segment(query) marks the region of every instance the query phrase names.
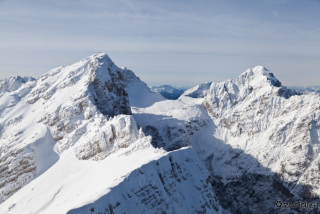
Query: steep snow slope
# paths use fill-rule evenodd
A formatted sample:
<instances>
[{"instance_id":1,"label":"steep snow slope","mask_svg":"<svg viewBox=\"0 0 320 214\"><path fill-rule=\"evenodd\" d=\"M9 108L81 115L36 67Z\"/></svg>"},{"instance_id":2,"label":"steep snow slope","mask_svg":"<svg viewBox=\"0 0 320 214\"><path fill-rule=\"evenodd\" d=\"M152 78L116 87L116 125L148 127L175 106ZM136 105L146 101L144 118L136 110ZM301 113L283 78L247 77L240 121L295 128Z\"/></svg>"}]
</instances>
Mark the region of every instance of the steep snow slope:
<instances>
[{"instance_id":1,"label":"steep snow slope","mask_svg":"<svg viewBox=\"0 0 320 214\"><path fill-rule=\"evenodd\" d=\"M71 149L61 154L59 161L55 164L43 174L31 182L3 203L0 207L0 213L23 213L27 214L36 213L66 213L70 210L93 202L109 192L111 188L117 185L125 179L133 170L150 161L158 158L162 156L163 152L147 146L135 152L131 153L134 145L111 155L101 161L85 160L78 160Z\"/></svg>"},{"instance_id":2,"label":"steep snow slope","mask_svg":"<svg viewBox=\"0 0 320 214\"><path fill-rule=\"evenodd\" d=\"M185 88L177 88L170 85L163 85L159 86L152 86L151 85L150 90L154 92L158 92L164 97L167 99L174 100L178 99L187 89Z\"/></svg>"},{"instance_id":3,"label":"steep snow slope","mask_svg":"<svg viewBox=\"0 0 320 214\"><path fill-rule=\"evenodd\" d=\"M16 90L4 92L0 98L1 109L0 128L0 203L0 213L65 213L72 209L84 206L102 197L120 197L118 190L109 192L111 188L116 189L119 183L125 186L134 185L123 181L126 176L132 172L136 180L144 180L160 189L164 195L157 195L161 203L155 206L156 210L170 209L178 213L180 209L193 212L207 210L213 213L218 213L222 210L216 200L210 184L207 184L208 173L190 149L169 155L169 164L166 158L161 158L166 152L161 149L153 148L151 144L152 140L150 136L146 136L142 129L138 127L132 114L135 109L152 107L158 102L166 100L159 94L151 92L145 83L135 76L133 72L125 68L121 69L116 66L106 54L99 53L71 65L56 68L41 76L38 80L27 82L19 86ZM159 193L156 189L148 190L142 184L133 189L138 192L147 192L154 195ZM164 173L155 185L151 179L152 172ZM154 208L147 204L141 204L138 210L148 212ZM142 171L136 169L145 164L144 174L138 176L133 173ZM181 191L187 185L191 185L189 193ZM147 163L161 157L160 167L155 162ZM134 196L127 204L136 204ZM184 163L185 159L192 160L189 164ZM194 176L194 172L201 176ZM122 206L118 209L127 209Z\"/></svg>"},{"instance_id":4,"label":"steep snow slope","mask_svg":"<svg viewBox=\"0 0 320 214\"><path fill-rule=\"evenodd\" d=\"M147 107L152 106L154 103L165 100L165 99L161 94L150 91L150 90L147 85L143 82L137 77L136 77L132 80L137 80L135 81L130 81L126 86L129 95L130 105L132 107L144 108Z\"/></svg>"},{"instance_id":5,"label":"steep snow slope","mask_svg":"<svg viewBox=\"0 0 320 214\"><path fill-rule=\"evenodd\" d=\"M188 148L168 153L160 158L140 167L131 173L119 184L113 188L104 196L92 203L77 209L71 210L68 214L95 213L222 213L222 209L218 203L211 186L208 180L209 174L207 170L200 161L192 149Z\"/></svg>"},{"instance_id":6,"label":"steep snow slope","mask_svg":"<svg viewBox=\"0 0 320 214\"><path fill-rule=\"evenodd\" d=\"M0 213L53 213L149 213L193 213L197 212L216 213L222 213L222 209L218 203L208 179L209 173L191 148L184 149L170 153L166 153L162 150L146 147L129 154L130 149L108 156L105 160L95 161L90 160L80 161L69 151L62 154L60 160L42 176L33 181L2 204L0 208Z\"/></svg>"}]
</instances>

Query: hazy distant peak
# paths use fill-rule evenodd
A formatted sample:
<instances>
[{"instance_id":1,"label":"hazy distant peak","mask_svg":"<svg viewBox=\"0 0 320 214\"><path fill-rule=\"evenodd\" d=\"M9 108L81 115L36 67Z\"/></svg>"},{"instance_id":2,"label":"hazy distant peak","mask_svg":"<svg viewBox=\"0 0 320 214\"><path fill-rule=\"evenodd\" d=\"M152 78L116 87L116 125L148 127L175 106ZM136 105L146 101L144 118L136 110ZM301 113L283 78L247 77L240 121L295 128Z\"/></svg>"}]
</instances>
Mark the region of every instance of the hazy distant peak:
<instances>
[{"instance_id":1,"label":"hazy distant peak","mask_svg":"<svg viewBox=\"0 0 320 214\"><path fill-rule=\"evenodd\" d=\"M202 98L206 96L207 92L210 87L210 84L211 86L212 82L205 82L207 83L203 83L189 89L185 91L183 95L186 96L188 96L194 98Z\"/></svg>"},{"instance_id":2,"label":"hazy distant peak","mask_svg":"<svg viewBox=\"0 0 320 214\"><path fill-rule=\"evenodd\" d=\"M0 80L0 93L6 92L10 92L14 91L18 89L24 84L31 81L35 81L36 79L32 77L27 76L23 77L19 76L12 76L14 77L5 78L7 79Z\"/></svg>"},{"instance_id":3,"label":"hazy distant peak","mask_svg":"<svg viewBox=\"0 0 320 214\"><path fill-rule=\"evenodd\" d=\"M186 92L186 88L180 88L169 85L162 85L160 86L151 86L150 89L151 91L160 93L161 95L167 99L173 100L177 99L183 94L185 90Z\"/></svg>"}]
</instances>

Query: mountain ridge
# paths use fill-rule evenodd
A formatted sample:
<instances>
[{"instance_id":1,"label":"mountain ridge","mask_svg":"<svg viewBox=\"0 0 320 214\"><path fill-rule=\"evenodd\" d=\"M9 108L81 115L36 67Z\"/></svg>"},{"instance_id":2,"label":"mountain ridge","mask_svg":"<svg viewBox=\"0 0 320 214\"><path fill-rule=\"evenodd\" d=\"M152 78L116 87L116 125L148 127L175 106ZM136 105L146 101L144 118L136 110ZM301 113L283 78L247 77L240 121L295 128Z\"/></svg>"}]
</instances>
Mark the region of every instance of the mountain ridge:
<instances>
[{"instance_id":1,"label":"mountain ridge","mask_svg":"<svg viewBox=\"0 0 320 214\"><path fill-rule=\"evenodd\" d=\"M320 196L319 155L320 143L320 95L316 93L305 94L286 87L268 70L261 66L257 66L240 74L238 78L217 83L211 82L198 85L186 91L177 100L169 100L154 92L131 71L125 68L118 68L106 54L98 53L71 65L55 68L35 80L21 84L13 91L6 91L0 95L0 170L2 174L0 178L0 212L5 213L39 213L59 208L61 214L79 208L95 213L102 212L125 211L127 206L132 206L138 198L149 203L139 205L139 209L143 214L150 210L190 210L204 212L208 209L215 213L236 213L287 212L285 208L280 209L274 206L274 200L290 201L315 200ZM114 201L106 207L99 202L109 197L121 198L122 193L131 193L127 188L133 185L129 178L141 182L134 190L140 196L119 201ZM201 202L184 201L188 206L174 199L181 196L168 192L175 190L186 199L190 196L179 188L185 184L194 185L192 189L194 197L209 202L198 206ZM196 163L184 163L189 158L200 158ZM148 186L151 176L155 176L158 182ZM170 175L163 184L162 170ZM201 179L193 177L195 172L203 172ZM163 159L163 164L156 165L154 160ZM163 201L173 200L167 207ZM149 201L140 192L154 199ZM294 213L299 213L300 209L290 209ZM169 156L174 156L176 161L170 161ZM72 199L68 201L66 196L71 194ZM143 169L153 171L152 175ZM152 206L153 202L161 202Z\"/></svg>"}]
</instances>

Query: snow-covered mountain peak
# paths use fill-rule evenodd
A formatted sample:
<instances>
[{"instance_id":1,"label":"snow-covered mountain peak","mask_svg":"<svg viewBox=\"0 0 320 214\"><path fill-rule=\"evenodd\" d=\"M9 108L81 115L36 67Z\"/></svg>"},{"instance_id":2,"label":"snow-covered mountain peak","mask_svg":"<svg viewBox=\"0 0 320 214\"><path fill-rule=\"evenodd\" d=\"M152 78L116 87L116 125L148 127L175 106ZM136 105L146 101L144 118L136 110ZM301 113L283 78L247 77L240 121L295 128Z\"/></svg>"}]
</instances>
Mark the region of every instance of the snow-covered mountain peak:
<instances>
[{"instance_id":1,"label":"snow-covered mountain peak","mask_svg":"<svg viewBox=\"0 0 320 214\"><path fill-rule=\"evenodd\" d=\"M83 59L83 61L88 60L93 61L98 60L102 61L107 62L112 65L113 64L115 63L111 60L111 58L105 53L99 52L90 56L85 59Z\"/></svg>"},{"instance_id":2,"label":"snow-covered mountain peak","mask_svg":"<svg viewBox=\"0 0 320 214\"><path fill-rule=\"evenodd\" d=\"M249 73L247 74L257 76L261 75L265 76L269 74L269 70L263 66L256 66L252 68L248 68L245 72L242 73Z\"/></svg>"},{"instance_id":3,"label":"snow-covered mountain peak","mask_svg":"<svg viewBox=\"0 0 320 214\"><path fill-rule=\"evenodd\" d=\"M244 108L252 102L256 102L258 97L282 97L287 99L295 95L300 95L300 93L282 86L280 81L268 70L262 66L257 66L251 69L248 69L240 75L237 79L224 81L220 83L212 83L210 87L209 91L205 99L205 104L210 103L211 108L208 108L211 113L217 117L221 116L225 112L233 108L240 106L242 106L238 108ZM215 105L215 110L211 109ZM245 106L240 105L241 103Z\"/></svg>"},{"instance_id":4,"label":"snow-covered mountain peak","mask_svg":"<svg viewBox=\"0 0 320 214\"><path fill-rule=\"evenodd\" d=\"M213 82L205 82L207 83L203 83L187 90L181 95L186 96L194 98L202 98L206 96L207 92L210 87L212 83Z\"/></svg>"},{"instance_id":5,"label":"snow-covered mountain peak","mask_svg":"<svg viewBox=\"0 0 320 214\"><path fill-rule=\"evenodd\" d=\"M40 175L56 162L60 158L54 151L64 155L66 152L79 159L101 160L118 151L127 153L150 146L151 138L143 134L139 129L134 119L131 115L131 109L128 91L132 93L144 91L143 99L148 99L148 93L152 94L146 85L130 70L117 67L106 54L98 53L73 64L59 67L51 70L34 81L26 83L26 79L18 78L10 78L5 81L6 85L17 82L10 91L5 91L0 97L0 133L1 151L0 168L7 169L1 172L0 187L0 203L8 198L29 181ZM5 167L17 165L22 167L9 168ZM15 158L9 158L14 154ZM21 160L25 160L21 166ZM135 97L132 100L134 104Z\"/></svg>"},{"instance_id":6,"label":"snow-covered mountain peak","mask_svg":"<svg viewBox=\"0 0 320 214\"><path fill-rule=\"evenodd\" d=\"M248 84L252 86L260 87L265 86L272 85L270 86L280 87L282 86L281 82L272 74L274 73L269 72L269 70L262 66L255 66L257 67L247 69L247 70L240 75L236 80L236 82L243 84L243 85Z\"/></svg>"},{"instance_id":7,"label":"snow-covered mountain peak","mask_svg":"<svg viewBox=\"0 0 320 214\"><path fill-rule=\"evenodd\" d=\"M0 94L2 93L15 91L15 90L19 89L22 85L28 82L32 82L36 80L35 79L31 77L25 77L16 76L1 80L0 81Z\"/></svg>"},{"instance_id":8,"label":"snow-covered mountain peak","mask_svg":"<svg viewBox=\"0 0 320 214\"><path fill-rule=\"evenodd\" d=\"M266 67L258 65L258 66L253 67L251 70L255 73L260 73L265 74L269 73L269 71Z\"/></svg>"},{"instance_id":9,"label":"snow-covered mountain peak","mask_svg":"<svg viewBox=\"0 0 320 214\"><path fill-rule=\"evenodd\" d=\"M311 198L319 195L319 172L312 173L319 165L319 147L320 95L315 93L303 94L282 86L279 80L265 68L259 66L245 71L236 80L230 80L219 83L212 83L204 100L204 104L214 122L214 126L218 127L215 131L215 141L229 144L235 152L238 148L240 153L249 154L255 158L266 169L270 169L273 171L260 173L258 167L248 167L239 166L238 172L244 176L249 168L254 175L263 174L272 177L280 177L283 184L293 194L281 197L292 197L295 193L298 198L309 197ZM214 163L212 168L215 172L215 166L218 166L221 157L217 157L217 154L227 154L219 150L219 152L212 154L212 158L208 159L210 163ZM227 179L221 181L226 183L235 178L231 168L235 166L231 164L229 169L226 171ZM238 163L246 163L246 157L241 157L237 155L235 159ZM214 174L221 177L221 171L217 170ZM249 187L258 191L261 188ZM229 168L221 165L220 169ZM252 187L254 182L248 182ZM221 146L219 143L215 149ZM225 189L221 192L225 195ZM220 201L225 199L221 196ZM245 199L245 203L249 200ZM261 211L261 207L257 209Z\"/></svg>"}]
</instances>

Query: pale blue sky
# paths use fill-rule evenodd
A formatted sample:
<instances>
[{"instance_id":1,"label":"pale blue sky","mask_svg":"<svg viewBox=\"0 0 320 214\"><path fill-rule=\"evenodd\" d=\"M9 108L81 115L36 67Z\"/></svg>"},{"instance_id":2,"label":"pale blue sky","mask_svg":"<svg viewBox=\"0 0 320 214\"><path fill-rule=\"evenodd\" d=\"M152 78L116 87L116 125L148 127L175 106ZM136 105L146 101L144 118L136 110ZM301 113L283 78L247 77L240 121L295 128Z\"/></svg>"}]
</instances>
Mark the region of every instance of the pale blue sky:
<instances>
[{"instance_id":1,"label":"pale blue sky","mask_svg":"<svg viewBox=\"0 0 320 214\"><path fill-rule=\"evenodd\" d=\"M126 66L149 85L170 84L180 86L193 86L206 81L218 82L236 77L247 68L262 65L272 71L284 85L320 85L320 0L264 0L240 1L236 0L204 1L179 0L157 1L150 0L142 1L120 0L115 1L95 0L59 0L53 1L27 0L0 0L0 79L15 75L37 77L57 66L70 64L97 52L106 52L118 66Z\"/></svg>"}]
</instances>

